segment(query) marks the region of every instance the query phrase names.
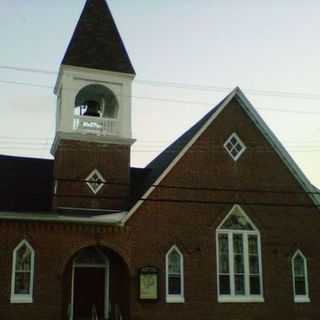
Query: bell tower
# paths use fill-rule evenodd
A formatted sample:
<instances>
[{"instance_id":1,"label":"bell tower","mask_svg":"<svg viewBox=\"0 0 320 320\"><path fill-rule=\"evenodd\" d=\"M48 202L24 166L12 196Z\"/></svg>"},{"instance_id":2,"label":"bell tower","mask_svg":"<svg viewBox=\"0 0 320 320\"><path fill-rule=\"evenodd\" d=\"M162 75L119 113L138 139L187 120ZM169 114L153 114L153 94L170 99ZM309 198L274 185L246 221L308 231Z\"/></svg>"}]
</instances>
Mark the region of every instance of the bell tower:
<instances>
[{"instance_id":1,"label":"bell tower","mask_svg":"<svg viewBox=\"0 0 320 320\"><path fill-rule=\"evenodd\" d=\"M55 180L53 205L55 210L67 210L113 212L125 209L129 197L130 171L130 148L134 141L131 134L131 88L135 73L109 8L105 0L87 0L63 59L60 68L54 91L57 96L56 123L56 132L51 152L55 159L54 176Z\"/></svg>"}]
</instances>

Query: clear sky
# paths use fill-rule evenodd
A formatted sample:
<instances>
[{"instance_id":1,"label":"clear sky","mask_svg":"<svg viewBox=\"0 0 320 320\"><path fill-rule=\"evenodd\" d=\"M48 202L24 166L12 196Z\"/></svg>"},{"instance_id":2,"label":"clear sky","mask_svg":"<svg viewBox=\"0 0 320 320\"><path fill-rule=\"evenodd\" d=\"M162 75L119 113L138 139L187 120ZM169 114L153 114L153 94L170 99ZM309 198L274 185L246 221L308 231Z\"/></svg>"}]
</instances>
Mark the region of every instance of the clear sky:
<instances>
[{"instance_id":1,"label":"clear sky","mask_svg":"<svg viewBox=\"0 0 320 320\"><path fill-rule=\"evenodd\" d=\"M143 166L179 135L195 122L233 88L239 85L244 92L314 185L320 186L320 89L320 50L319 41L320 19L320 0L274 0L265 1L247 0L108 0L109 4L137 74L133 90L133 134L137 141L132 152L132 165ZM85 0L0 0L0 91L1 103L0 132L0 154L11 154L41 157L49 157L49 151L54 132L55 97L52 90L59 65L84 4ZM12 66L50 70L54 73L44 74L6 70L2 66ZM164 83L152 86L153 81ZM180 83L179 87L169 83ZM36 84L43 87L29 85Z\"/></svg>"}]
</instances>

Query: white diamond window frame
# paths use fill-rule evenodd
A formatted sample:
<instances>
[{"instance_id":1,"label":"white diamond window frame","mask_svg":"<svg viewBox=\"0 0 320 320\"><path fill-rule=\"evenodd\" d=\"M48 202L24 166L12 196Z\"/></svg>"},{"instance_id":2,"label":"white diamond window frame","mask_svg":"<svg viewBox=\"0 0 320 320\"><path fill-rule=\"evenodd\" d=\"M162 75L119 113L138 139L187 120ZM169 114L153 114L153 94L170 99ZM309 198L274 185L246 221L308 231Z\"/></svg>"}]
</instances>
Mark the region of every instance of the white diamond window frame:
<instances>
[{"instance_id":1,"label":"white diamond window frame","mask_svg":"<svg viewBox=\"0 0 320 320\"><path fill-rule=\"evenodd\" d=\"M246 147L245 145L236 133L233 133L226 141L224 144L224 147L228 153L234 161L237 161L246 149Z\"/></svg>"},{"instance_id":2,"label":"white diamond window frame","mask_svg":"<svg viewBox=\"0 0 320 320\"><path fill-rule=\"evenodd\" d=\"M88 176L86 179L86 182L91 191L95 194L96 194L101 190L104 185L106 181L99 171L96 169L94 169ZM97 183L97 187L95 189L94 185L96 185Z\"/></svg>"}]
</instances>

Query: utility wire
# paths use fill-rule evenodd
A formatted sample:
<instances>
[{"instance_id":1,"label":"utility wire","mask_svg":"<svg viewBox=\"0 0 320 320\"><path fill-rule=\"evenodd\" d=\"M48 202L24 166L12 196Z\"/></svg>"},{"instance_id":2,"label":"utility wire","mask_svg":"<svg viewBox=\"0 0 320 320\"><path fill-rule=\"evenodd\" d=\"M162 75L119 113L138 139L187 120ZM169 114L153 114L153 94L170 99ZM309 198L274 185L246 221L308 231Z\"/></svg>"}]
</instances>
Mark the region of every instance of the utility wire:
<instances>
[{"instance_id":1,"label":"utility wire","mask_svg":"<svg viewBox=\"0 0 320 320\"><path fill-rule=\"evenodd\" d=\"M212 107L212 104L205 102L186 100L175 99L167 98L141 96L131 95L132 96L124 95L117 95L117 97L127 98L141 100L146 100L160 102L173 103L187 105L200 105L205 106L208 108ZM303 114L309 114L311 115L320 114L320 112L316 111L294 110L275 108L255 108L258 110L274 112L290 113ZM52 89L55 87L51 86L24 82L13 81L1 80L0 78L0 83L18 85L36 87L47 89ZM69 88L64 88L64 90L73 90L75 89ZM319 98L320 100L320 95Z\"/></svg>"},{"instance_id":2,"label":"utility wire","mask_svg":"<svg viewBox=\"0 0 320 320\"><path fill-rule=\"evenodd\" d=\"M233 88L229 87L219 86L205 86L205 85L171 82L158 81L150 80L135 80L135 84L136 83L147 85L168 87L172 87L180 89L196 90L215 91L219 92L232 90ZM306 99L313 99L320 100L320 94L301 93L286 91L265 90L249 89L244 89L245 91L255 95L273 96L293 98ZM18 67L16 66L0 65L0 69L10 70L14 71L25 72L37 73L49 75L57 75L59 72L49 70L30 68Z\"/></svg>"},{"instance_id":3,"label":"utility wire","mask_svg":"<svg viewBox=\"0 0 320 320\"><path fill-rule=\"evenodd\" d=\"M253 206L276 207L288 207L293 208L291 207L310 208L319 208L320 206L315 204L294 203L278 202L280 203L270 202L255 202L247 201L249 202L243 201L226 201L196 200L184 199L162 198L156 198L148 197L146 198L142 197L134 200L134 202L140 201L155 202L175 203L188 204L202 204L209 205L207 204L216 205L232 205L237 204L243 206ZM92 198L96 199L96 197L87 195L65 195L57 194L53 196L60 198ZM103 200L128 200L128 197L110 197L104 196L106 197L101 197L97 198Z\"/></svg>"},{"instance_id":4,"label":"utility wire","mask_svg":"<svg viewBox=\"0 0 320 320\"><path fill-rule=\"evenodd\" d=\"M160 184L152 184L147 187L152 187L162 189L172 189L194 191L200 191L223 192L231 192L254 193L261 193L266 194L264 193L277 194L305 194L320 195L320 190L318 191L307 192L307 191L283 190L278 190L256 189L250 189L228 188L197 187L183 186L174 185ZM115 182L108 182L98 181L90 179L85 179L65 178L57 177L53 179L55 180L64 182L89 183L96 183L106 185L119 186L128 187L132 187L132 185L127 183Z\"/></svg>"},{"instance_id":5,"label":"utility wire","mask_svg":"<svg viewBox=\"0 0 320 320\"><path fill-rule=\"evenodd\" d=\"M141 80L137 79L134 83L154 86L167 87L173 87L179 89L197 90L214 91L221 92L225 91L229 91L233 89L232 87L214 86L208 86L196 84L191 84L179 82L171 82L148 80ZM273 96L288 98L309 99L316 100L320 100L320 95L311 93L301 93L289 91L263 90L251 89L243 89L247 92L249 92L254 95ZM26 72L37 73L48 75L57 75L59 72L49 70L30 68L25 68L21 67L4 65L0 65L0 69L22 72ZM7 83L26 84L25 82L6 81ZM32 84L33 86L37 86L36 84ZM0 81L3 82L3 80Z\"/></svg>"}]
</instances>

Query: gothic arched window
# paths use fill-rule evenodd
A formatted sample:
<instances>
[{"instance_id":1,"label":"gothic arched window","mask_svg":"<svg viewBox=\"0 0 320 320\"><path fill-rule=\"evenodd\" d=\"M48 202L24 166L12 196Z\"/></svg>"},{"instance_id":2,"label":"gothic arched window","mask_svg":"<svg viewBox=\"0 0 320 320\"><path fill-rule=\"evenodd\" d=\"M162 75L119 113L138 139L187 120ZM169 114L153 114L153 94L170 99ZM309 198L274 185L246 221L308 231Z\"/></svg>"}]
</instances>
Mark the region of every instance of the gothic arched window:
<instances>
[{"instance_id":1,"label":"gothic arched window","mask_svg":"<svg viewBox=\"0 0 320 320\"><path fill-rule=\"evenodd\" d=\"M33 288L34 268L34 264L35 254L33 249L29 243L25 239L18 244L18 246L13 250L12 267L12 272L11 295L11 303L33 303Z\"/></svg>"},{"instance_id":2,"label":"gothic arched window","mask_svg":"<svg viewBox=\"0 0 320 320\"><path fill-rule=\"evenodd\" d=\"M235 205L217 228L216 232L217 254L218 286L218 302L263 302L262 277L261 250L260 239L260 234L258 230L239 205Z\"/></svg>"},{"instance_id":3,"label":"gothic arched window","mask_svg":"<svg viewBox=\"0 0 320 320\"><path fill-rule=\"evenodd\" d=\"M184 302L184 279L183 260L183 256L179 249L175 245L166 253L166 302L171 303L180 303Z\"/></svg>"},{"instance_id":4,"label":"gothic arched window","mask_svg":"<svg viewBox=\"0 0 320 320\"><path fill-rule=\"evenodd\" d=\"M293 279L294 301L297 302L310 302L309 293L308 283L307 270L307 261L305 256L304 256L300 250L297 250L295 254L293 255L292 260L292 273Z\"/></svg>"}]
</instances>

